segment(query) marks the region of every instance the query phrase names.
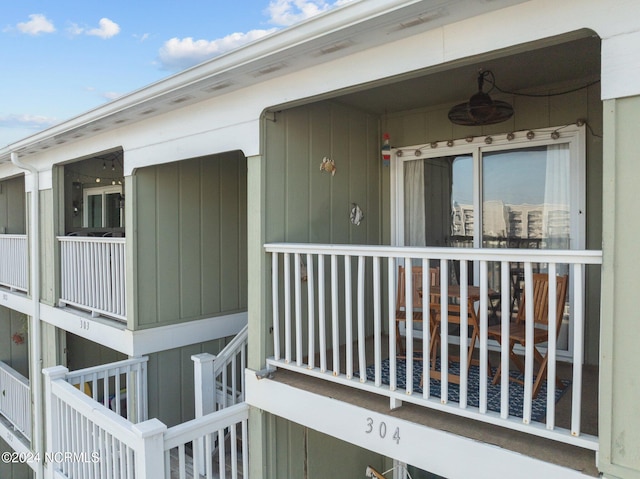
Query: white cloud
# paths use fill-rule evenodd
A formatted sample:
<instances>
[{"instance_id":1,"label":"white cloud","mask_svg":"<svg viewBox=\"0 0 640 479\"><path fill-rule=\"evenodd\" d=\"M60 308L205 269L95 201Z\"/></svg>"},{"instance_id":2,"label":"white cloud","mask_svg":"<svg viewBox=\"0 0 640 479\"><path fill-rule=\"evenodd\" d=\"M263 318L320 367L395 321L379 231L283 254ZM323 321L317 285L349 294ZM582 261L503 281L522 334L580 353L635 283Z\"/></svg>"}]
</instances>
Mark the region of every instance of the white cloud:
<instances>
[{"instance_id":1,"label":"white cloud","mask_svg":"<svg viewBox=\"0 0 640 479\"><path fill-rule=\"evenodd\" d=\"M107 18L102 18L99 22L99 28L95 28L87 31L87 35L97 36L104 39L110 38L116 35L120 32L120 26L114 22Z\"/></svg>"},{"instance_id":2,"label":"white cloud","mask_svg":"<svg viewBox=\"0 0 640 479\"><path fill-rule=\"evenodd\" d=\"M278 27L266 30L253 30L246 33L234 33L216 40L194 40L191 36L182 39L173 38L165 42L159 53L159 62L162 68L174 71L178 71L202 62L213 57L224 53L278 30ZM289 26L350 2L354 0L337 0L330 2L323 0L271 0L269 6L265 12L269 17L268 22L279 27Z\"/></svg>"},{"instance_id":3,"label":"white cloud","mask_svg":"<svg viewBox=\"0 0 640 479\"><path fill-rule=\"evenodd\" d=\"M23 128L37 130L43 129L60 121L54 118L36 115L22 114L8 114L10 115L0 116L0 127L17 128Z\"/></svg>"},{"instance_id":4,"label":"white cloud","mask_svg":"<svg viewBox=\"0 0 640 479\"><path fill-rule=\"evenodd\" d=\"M73 35L87 34L86 35L101 37L103 39L108 39L120 33L120 27L118 24L107 18L100 19L98 28L87 29L74 23L66 30Z\"/></svg>"},{"instance_id":5,"label":"white cloud","mask_svg":"<svg viewBox=\"0 0 640 479\"><path fill-rule=\"evenodd\" d=\"M268 30L252 30L246 33L234 33L213 41L201 40L195 40L190 37L181 39L173 38L166 42L159 52L159 59L163 68L176 71L195 65L215 56L222 54L250 42L260 38L276 30L275 28Z\"/></svg>"},{"instance_id":6,"label":"white cloud","mask_svg":"<svg viewBox=\"0 0 640 479\"><path fill-rule=\"evenodd\" d=\"M289 26L312 17L318 14L326 11L334 6L322 0L272 0L269 4L267 11L270 23L280 26Z\"/></svg>"},{"instance_id":7,"label":"white cloud","mask_svg":"<svg viewBox=\"0 0 640 479\"><path fill-rule=\"evenodd\" d=\"M41 33L51 33L55 32L55 28L52 22L45 17L44 15L40 14L33 14L29 15L30 20L27 22L18 23L17 27L20 32L31 35L37 35Z\"/></svg>"}]
</instances>

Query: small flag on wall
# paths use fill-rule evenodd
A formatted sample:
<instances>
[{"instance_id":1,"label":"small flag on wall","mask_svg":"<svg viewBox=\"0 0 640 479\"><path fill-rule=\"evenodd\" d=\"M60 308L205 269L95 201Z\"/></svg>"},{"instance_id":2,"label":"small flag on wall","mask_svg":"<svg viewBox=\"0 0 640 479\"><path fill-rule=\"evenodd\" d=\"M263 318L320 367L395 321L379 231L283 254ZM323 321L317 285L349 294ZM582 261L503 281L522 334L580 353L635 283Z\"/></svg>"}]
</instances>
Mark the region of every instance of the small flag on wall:
<instances>
[{"instance_id":1,"label":"small flag on wall","mask_svg":"<svg viewBox=\"0 0 640 479\"><path fill-rule=\"evenodd\" d=\"M383 144L381 150L383 162L384 167L385 166L389 166L390 162L391 152L390 142L390 137L388 133L384 133L383 138Z\"/></svg>"}]
</instances>

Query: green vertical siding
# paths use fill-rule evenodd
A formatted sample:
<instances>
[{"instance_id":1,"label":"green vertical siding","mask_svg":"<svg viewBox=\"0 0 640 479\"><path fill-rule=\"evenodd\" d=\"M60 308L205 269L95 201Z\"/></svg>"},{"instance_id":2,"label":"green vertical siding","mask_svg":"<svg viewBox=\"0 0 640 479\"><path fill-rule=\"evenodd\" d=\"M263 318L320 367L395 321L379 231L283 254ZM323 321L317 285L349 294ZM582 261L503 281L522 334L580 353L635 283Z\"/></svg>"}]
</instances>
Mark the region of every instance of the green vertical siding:
<instances>
[{"instance_id":1,"label":"green vertical siding","mask_svg":"<svg viewBox=\"0 0 640 479\"><path fill-rule=\"evenodd\" d=\"M28 335L28 316L8 308L0 306L0 361L4 362L24 376L29 378ZM13 333L21 333L24 338L24 343L18 344L12 340Z\"/></svg>"},{"instance_id":2,"label":"green vertical siding","mask_svg":"<svg viewBox=\"0 0 640 479\"><path fill-rule=\"evenodd\" d=\"M109 363L127 359L127 356L100 344L91 341L71 333L66 333L67 363L66 367L71 371L102 365Z\"/></svg>"},{"instance_id":3,"label":"green vertical siding","mask_svg":"<svg viewBox=\"0 0 640 479\"><path fill-rule=\"evenodd\" d=\"M59 250L56 238L55 223L57 203L54 202L54 195L52 189L39 191L40 225L39 223L40 243L40 295L41 301L49 305L55 306L57 285L59 281L59 271L55 267Z\"/></svg>"},{"instance_id":4,"label":"green vertical siding","mask_svg":"<svg viewBox=\"0 0 640 479\"><path fill-rule=\"evenodd\" d=\"M277 113L275 122L266 122L267 134L265 159L266 164L266 241L271 242L355 243L364 244L379 244L381 240L380 196L382 167L379 154L377 117L330 103L323 103ZM358 203L366 216L359 226L352 225L349 218L352 203ZM335 176L319 171L319 167L324 156L334 160L338 169Z\"/></svg>"},{"instance_id":5,"label":"green vertical siding","mask_svg":"<svg viewBox=\"0 0 640 479\"><path fill-rule=\"evenodd\" d=\"M5 479L31 479L35 476L33 471L27 464L16 462L15 463L0 461L0 478ZM4 452L14 452L13 448L8 445L1 437L0 440L0 454Z\"/></svg>"},{"instance_id":6,"label":"green vertical siding","mask_svg":"<svg viewBox=\"0 0 640 479\"><path fill-rule=\"evenodd\" d=\"M637 181L640 176L640 146L638 139L640 132L640 96L613 100L605 102L604 193L605 216L604 223L602 318L602 363L600 367L600 385L599 435L600 439L599 468L606 477L640 478L640 416L638 412L638 398L640 394L640 383L635 368L638 363L638 339L640 335L640 323L638 319L637 288L638 266L640 262L640 252L637 239L640 234L637 206Z\"/></svg>"},{"instance_id":7,"label":"green vertical siding","mask_svg":"<svg viewBox=\"0 0 640 479\"><path fill-rule=\"evenodd\" d=\"M26 199L24 177L22 175L18 177L6 180L0 182L0 234L26 234Z\"/></svg>"},{"instance_id":8,"label":"green vertical siding","mask_svg":"<svg viewBox=\"0 0 640 479\"><path fill-rule=\"evenodd\" d=\"M224 154L143 168L136 172L133 190L135 214L134 241L137 281L136 285L135 328L143 328L176 323L244 310L246 306L246 161L240 152Z\"/></svg>"},{"instance_id":9,"label":"green vertical siding","mask_svg":"<svg viewBox=\"0 0 640 479\"><path fill-rule=\"evenodd\" d=\"M153 399L149 404L149 418L156 417L170 427L195 418L194 379L194 373L192 355L204 353L216 354L221 351L230 338L211 341L204 343L154 353L149 355L148 370L148 396Z\"/></svg>"}]
</instances>

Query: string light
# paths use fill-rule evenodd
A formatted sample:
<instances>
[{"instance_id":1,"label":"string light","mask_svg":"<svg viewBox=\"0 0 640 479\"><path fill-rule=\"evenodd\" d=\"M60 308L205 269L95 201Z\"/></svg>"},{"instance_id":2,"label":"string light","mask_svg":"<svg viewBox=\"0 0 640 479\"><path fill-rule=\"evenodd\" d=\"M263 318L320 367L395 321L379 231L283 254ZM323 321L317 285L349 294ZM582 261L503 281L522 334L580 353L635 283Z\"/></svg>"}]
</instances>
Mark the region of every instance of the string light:
<instances>
[{"instance_id":1,"label":"string light","mask_svg":"<svg viewBox=\"0 0 640 479\"><path fill-rule=\"evenodd\" d=\"M577 119L576 122L552 129L527 130L526 133L521 131L527 139L532 140L537 137L544 138L547 133L549 138L555 140L559 139L561 135L560 130L574 125L579 127L586 126L591 134L595 137L602 138L602 136L595 133L589 124L585 119ZM449 139L445 141L433 141L406 153L411 154L416 157L421 156L425 148L435 149L445 144L449 147L456 145L454 140ZM496 137L487 135L488 136L468 136L463 139L468 143L472 143L477 139L487 144L492 144ZM499 134L498 139L502 138L512 142L516 137L518 132L509 132L503 136ZM402 157L406 152L398 148L396 151L396 157Z\"/></svg>"}]
</instances>

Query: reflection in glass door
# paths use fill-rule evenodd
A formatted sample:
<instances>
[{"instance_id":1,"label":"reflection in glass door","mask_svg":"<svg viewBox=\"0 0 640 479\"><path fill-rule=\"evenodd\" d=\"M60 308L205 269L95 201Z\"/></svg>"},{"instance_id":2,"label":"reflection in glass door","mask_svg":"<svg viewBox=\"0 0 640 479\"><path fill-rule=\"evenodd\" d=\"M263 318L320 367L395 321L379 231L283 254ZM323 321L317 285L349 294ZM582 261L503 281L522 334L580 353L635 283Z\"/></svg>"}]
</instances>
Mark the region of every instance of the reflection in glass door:
<instances>
[{"instance_id":1,"label":"reflection in glass door","mask_svg":"<svg viewBox=\"0 0 640 479\"><path fill-rule=\"evenodd\" d=\"M411 147L406 150L417 154L401 155L396 182L400 196L396 235L400 246L433 246L499 248L584 249L584 155L582 130L565 131L560 138L531 141L525 137L514 141L506 135L492 143L446 147L446 156L440 147L425 149ZM511 306L513 313L518 308L523 278L523 265L512 263L510 272L513 300ZM490 264L489 269L489 287L497 291L500 287L500 264ZM470 264L469 281L477 282L478 266ZM452 285L458 281L458 265L450 266ZM546 272L547 264L535 264L534 272ZM556 274L567 274L569 268L560 264ZM558 345L560 349L572 350L568 340ZM571 313L570 297L567 304L567 323Z\"/></svg>"}]
</instances>

